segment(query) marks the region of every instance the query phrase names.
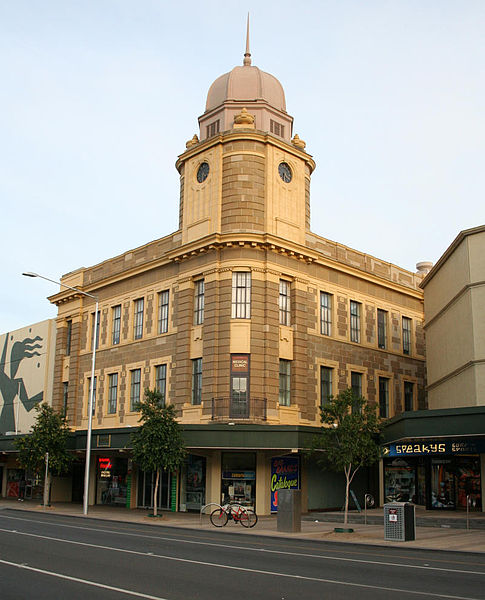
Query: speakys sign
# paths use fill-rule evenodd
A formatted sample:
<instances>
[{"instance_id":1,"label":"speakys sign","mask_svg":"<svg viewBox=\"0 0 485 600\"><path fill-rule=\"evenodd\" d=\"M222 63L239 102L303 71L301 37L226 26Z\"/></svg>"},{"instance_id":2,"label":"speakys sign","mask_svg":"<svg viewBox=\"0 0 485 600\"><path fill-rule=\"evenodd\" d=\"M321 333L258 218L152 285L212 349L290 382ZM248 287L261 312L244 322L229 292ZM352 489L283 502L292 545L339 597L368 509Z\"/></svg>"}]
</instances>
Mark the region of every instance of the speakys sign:
<instances>
[{"instance_id":1,"label":"speakys sign","mask_svg":"<svg viewBox=\"0 0 485 600\"><path fill-rule=\"evenodd\" d=\"M472 438L464 439L430 440L423 441L419 440L399 443L395 443L383 448L383 455L388 457L409 456L444 455L467 454L475 454L485 452L485 440L482 438Z\"/></svg>"},{"instance_id":2,"label":"speakys sign","mask_svg":"<svg viewBox=\"0 0 485 600\"><path fill-rule=\"evenodd\" d=\"M278 504L278 491L282 489L300 489L300 462L299 457L276 457L271 459L271 513L277 512Z\"/></svg>"}]
</instances>

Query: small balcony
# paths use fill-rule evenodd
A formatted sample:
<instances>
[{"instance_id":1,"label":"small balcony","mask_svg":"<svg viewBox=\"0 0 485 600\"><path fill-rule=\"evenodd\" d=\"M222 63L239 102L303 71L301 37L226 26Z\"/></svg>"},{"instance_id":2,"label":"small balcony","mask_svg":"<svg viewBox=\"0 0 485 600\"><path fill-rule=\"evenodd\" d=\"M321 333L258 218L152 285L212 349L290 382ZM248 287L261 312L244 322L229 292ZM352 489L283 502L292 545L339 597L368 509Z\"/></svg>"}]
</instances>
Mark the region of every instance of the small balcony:
<instances>
[{"instance_id":1,"label":"small balcony","mask_svg":"<svg viewBox=\"0 0 485 600\"><path fill-rule=\"evenodd\" d=\"M266 421L267 417L267 402L266 398L239 398L224 397L220 398L213 398L211 401L211 420L219 422L236 421L247 421L251 422L258 421Z\"/></svg>"}]
</instances>

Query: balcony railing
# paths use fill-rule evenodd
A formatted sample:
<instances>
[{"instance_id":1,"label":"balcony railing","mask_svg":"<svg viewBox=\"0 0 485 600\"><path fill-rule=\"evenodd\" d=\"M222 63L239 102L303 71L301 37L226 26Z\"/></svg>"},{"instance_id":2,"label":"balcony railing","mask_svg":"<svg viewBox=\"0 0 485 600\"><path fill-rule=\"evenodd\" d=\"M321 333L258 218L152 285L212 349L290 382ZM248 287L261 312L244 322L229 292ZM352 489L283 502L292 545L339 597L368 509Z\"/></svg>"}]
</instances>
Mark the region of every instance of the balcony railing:
<instances>
[{"instance_id":1,"label":"balcony railing","mask_svg":"<svg viewBox=\"0 0 485 600\"><path fill-rule=\"evenodd\" d=\"M212 416L211 417L213 421L232 421L236 420L253 421L266 421L267 415L267 402L266 398L256 398L252 397L243 399L239 399L227 397L221 398L213 398L211 401Z\"/></svg>"}]
</instances>

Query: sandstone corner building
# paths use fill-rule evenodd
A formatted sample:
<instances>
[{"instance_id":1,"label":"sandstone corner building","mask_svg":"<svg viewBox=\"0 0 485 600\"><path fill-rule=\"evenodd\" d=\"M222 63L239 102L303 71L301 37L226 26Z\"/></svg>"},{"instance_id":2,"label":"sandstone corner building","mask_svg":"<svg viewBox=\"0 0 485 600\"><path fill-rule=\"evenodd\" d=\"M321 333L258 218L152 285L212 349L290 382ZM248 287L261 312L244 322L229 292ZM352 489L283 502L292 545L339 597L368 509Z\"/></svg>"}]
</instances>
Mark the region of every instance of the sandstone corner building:
<instances>
[{"instance_id":1,"label":"sandstone corner building","mask_svg":"<svg viewBox=\"0 0 485 600\"><path fill-rule=\"evenodd\" d=\"M82 500L93 326L98 324L92 447L90 504L115 504L130 508L150 506L153 474L139 470L130 455L130 435L138 425L136 406L145 388L159 389L166 403L174 404L190 454L180 474L164 473L158 500L159 507L174 510L198 510L205 504L231 498L255 507L260 515L277 510L277 490L290 485L302 489L303 510L341 507L344 493L338 476L325 472L303 457L320 425L319 408L330 396L350 387L373 403L383 418L426 409L422 282L427 269L413 273L319 236L310 230L310 182L316 163L293 128L293 118L286 110L284 90L278 79L254 66L248 49L241 65L216 79L209 89L205 110L199 118L199 133L191 138L175 164L180 175L179 226L176 232L91 267L79 269L64 276L62 282L99 297L98 315L91 300L66 289L49 298L58 308L53 403L58 410L64 407L74 432L73 449L81 460L64 486L66 502ZM382 501L377 470L363 472L353 488L359 497L369 491Z\"/></svg>"}]
</instances>

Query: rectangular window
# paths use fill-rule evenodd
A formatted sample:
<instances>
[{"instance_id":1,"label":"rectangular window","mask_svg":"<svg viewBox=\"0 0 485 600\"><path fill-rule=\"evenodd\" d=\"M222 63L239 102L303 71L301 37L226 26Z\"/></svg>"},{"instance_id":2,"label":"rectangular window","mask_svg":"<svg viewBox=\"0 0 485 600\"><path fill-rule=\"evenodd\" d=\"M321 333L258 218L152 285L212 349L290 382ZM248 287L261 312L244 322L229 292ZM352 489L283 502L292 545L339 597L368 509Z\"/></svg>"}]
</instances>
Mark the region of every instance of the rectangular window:
<instances>
[{"instance_id":1,"label":"rectangular window","mask_svg":"<svg viewBox=\"0 0 485 600\"><path fill-rule=\"evenodd\" d=\"M382 418L389 418L389 379L384 377L379 377L379 416Z\"/></svg>"},{"instance_id":2,"label":"rectangular window","mask_svg":"<svg viewBox=\"0 0 485 600\"><path fill-rule=\"evenodd\" d=\"M134 301L134 339L141 339L143 335L143 329L144 307L144 300L145 299L141 298Z\"/></svg>"},{"instance_id":3,"label":"rectangular window","mask_svg":"<svg viewBox=\"0 0 485 600\"><path fill-rule=\"evenodd\" d=\"M140 400L141 378L141 369L135 369L131 371L131 378L130 401L130 411L137 411Z\"/></svg>"},{"instance_id":4,"label":"rectangular window","mask_svg":"<svg viewBox=\"0 0 485 600\"><path fill-rule=\"evenodd\" d=\"M68 382L63 382L63 409L62 414L65 418L67 416L68 402Z\"/></svg>"},{"instance_id":5,"label":"rectangular window","mask_svg":"<svg viewBox=\"0 0 485 600\"><path fill-rule=\"evenodd\" d=\"M251 294L251 272L233 272L232 289L232 318L245 319L250 319Z\"/></svg>"},{"instance_id":6,"label":"rectangular window","mask_svg":"<svg viewBox=\"0 0 485 600\"><path fill-rule=\"evenodd\" d=\"M332 322L332 296L325 292L320 292L320 314L321 330L321 334L331 336Z\"/></svg>"},{"instance_id":7,"label":"rectangular window","mask_svg":"<svg viewBox=\"0 0 485 600\"><path fill-rule=\"evenodd\" d=\"M120 343L121 319L121 305L113 306L112 313L112 345L116 345Z\"/></svg>"},{"instance_id":8,"label":"rectangular window","mask_svg":"<svg viewBox=\"0 0 485 600\"><path fill-rule=\"evenodd\" d=\"M66 336L66 355L69 356L71 352L72 331L72 320L68 320L66 323L67 327Z\"/></svg>"},{"instance_id":9,"label":"rectangular window","mask_svg":"<svg viewBox=\"0 0 485 600\"><path fill-rule=\"evenodd\" d=\"M93 396L92 415L95 416L96 400L97 376L94 377ZM87 378L87 403L86 412L88 416L89 414L89 402L91 390L91 378Z\"/></svg>"},{"instance_id":10,"label":"rectangular window","mask_svg":"<svg viewBox=\"0 0 485 600\"><path fill-rule=\"evenodd\" d=\"M333 374L333 369L329 367L322 366L320 372L321 403L321 407L327 405L330 401L333 394L332 386Z\"/></svg>"},{"instance_id":11,"label":"rectangular window","mask_svg":"<svg viewBox=\"0 0 485 600\"><path fill-rule=\"evenodd\" d=\"M280 280L279 287L279 323L283 325L290 326L290 282L284 280Z\"/></svg>"},{"instance_id":12,"label":"rectangular window","mask_svg":"<svg viewBox=\"0 0 485 600\"><path fill-rule=\"evenodd\" d=\"M284 125L281 124L271 119L270 120L270 132L280 137L284 137Z\"/></svg>"},{"instance_id":13,"label":"rectangular window","mask_svg":"<svg viewBox=\"0 0 485 600\"><path fill-rule=\"evenodd\" d=\"M212 123L206 127L207 133L207 137L209 137L213 136L220 131L220 120L217 120Z\"/></svg>"},{"instance_id":14,"label":"rectangular window","mask_svg":"<svg viewBox=\"0 0 485 600\"><path fill-rule=\"evenodd\" d=\"M200 405L202 401L202 358L192 360L192 405Z\"/></svg>"},{"instance_id":15,"label":"rectangular window","mask_svg":"<svg viewBox=\"0 0 485 600\"><path fill-rule=\"evenodd\" d=\"M108 414L115 414L117 410L118 383L118 374L114 373L109 375L108 382Z\"/></svg>"},{"instance_id":16,"label":"rectangular window","mask_svg":"<svg viewBox=\"0 0 485 600\"><path fill-rule=\"evenodd\" d=\"M402 335L403 353L409 356L411 349L411 319L403 316L402 321Z\"/></svg>"},{"instance_id":17,"label":"rectangular window","mask_svg":"<svg viewBox=\"0 0 485 600\"><path fill-rule=\"evenodd\" d=\"M362 397L362 373L356 372L351 372L351 388L355 395L359 397Z\"/></svg>"},{"instance_id":18,"label":"rectangular window","mask_svg":"<svg viewBox=\"0 0 485 600\"><path fill-rule=\"evenodd\" d=\"M361 332L360 315L361 304L355 301L350 301L350 341L360 343L361 336Z\"/></svg>"},{"instance_id":19,"label":"rectangular window","mask_svg":"<svg viewBox=\"0 0 485 600\"><path fill-rule=\"evenodd\" d=\"M414 382L404 381L404 411L414 411Z\"/></svg>"},{"instance_id":20,"label":"rectangular window","mask_svg":"<svg viewBox=\"0 0 485 600\"><path fill-rule=\"evenodd\" d=\"M97 350L99 346L100 328L100 313L99 309L97 313L96 324L96 348ZM91 315L91 333L90 340L91 348L92 350L95 325L95 315L94 311Z\"/></svg>"},{"instance_id":21,"label":"rectangular window","mask_svg":"<svg viewBox=\"0 0 485 600\"><path fill-rule=\"evenodd\" d=\"M199 280L195 281L194 294L194 325L201 325L204 321L205 285L204 278Z\"/></svg>"},{"instance_id":22,"label":"rectangular window","mask_svg":"<svg viewBox=\"0 0 485 600\"><path fill-rule=\"evenodd\" d=\"M280 359L279 364L279 404L283 406L290 406L290 390L291 362L288 360Z\"/></svg>"},{"instance_id":23,"label":"rectangular window","mask_svg":"<svg viewBox=\"0 0 485 600\"><path fill-rule=\"evenodd\" d=\"M161 394L161 402L163 406L165 406L166 400L166 364L162 364L164 365L159 365L155 367L155 390Z\"/></svg>"},{"instance_id":24,"label":"rectangular window","mask_svg":"<svg viewBox=\"0 0 485 600\"><path fill-rule=\"evenodd\" d=\"M351 372L351 388L355 396L362 398L362 373L356 372ZM352 406L352 413L357 412L361 408L356 405Z\"/></svg>"},{"instance_id":25,"label":"rectangular window","mask_svg":"<svg viewBox=\"0 0 485 600\"><path fill-rule=\"evenodd\" d=\"M387 345L387 312L378 308L377 313L377 326L378 348L385 349Z\"/></svg>"},{"instance_id":26,"label":"rectangular window","mask_svg":"<svg viewBox=\"0 0 485 600\"><path fill-rule=\"evenodd\" d=\"M158 294L159 305L158 322L158 333L160 334L167 333L168 329L169 315L169 290L165 290Z\"/></svg>"}]
</instances>

